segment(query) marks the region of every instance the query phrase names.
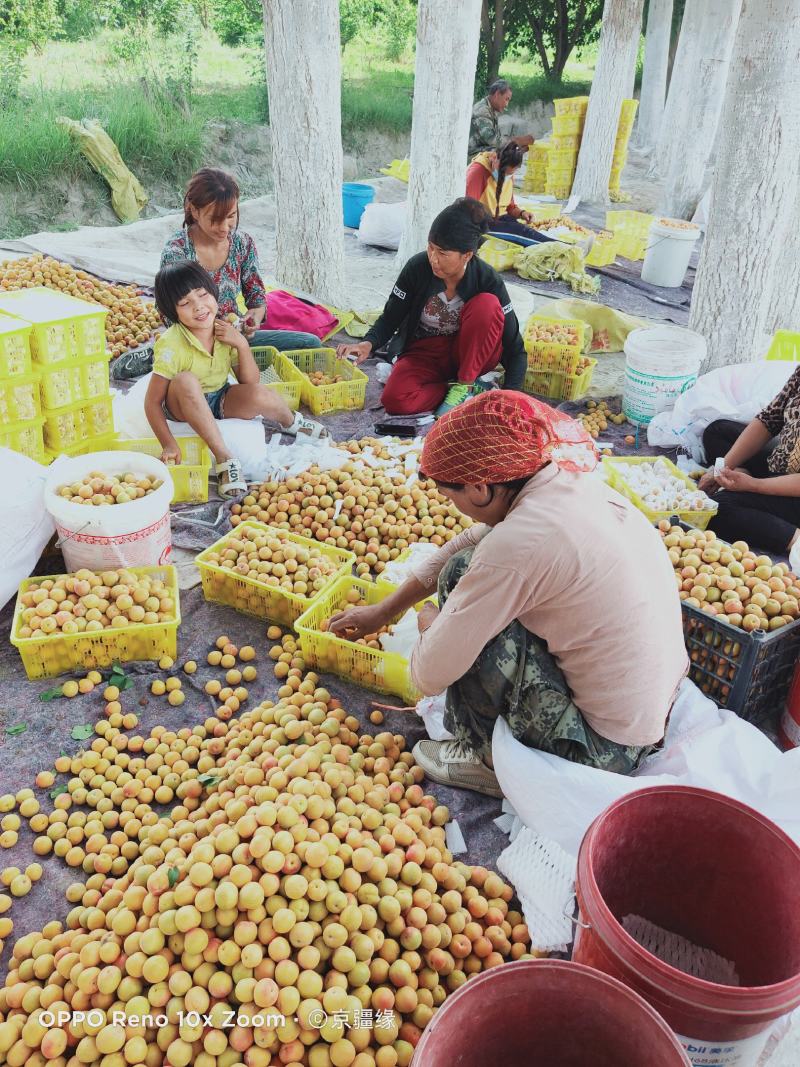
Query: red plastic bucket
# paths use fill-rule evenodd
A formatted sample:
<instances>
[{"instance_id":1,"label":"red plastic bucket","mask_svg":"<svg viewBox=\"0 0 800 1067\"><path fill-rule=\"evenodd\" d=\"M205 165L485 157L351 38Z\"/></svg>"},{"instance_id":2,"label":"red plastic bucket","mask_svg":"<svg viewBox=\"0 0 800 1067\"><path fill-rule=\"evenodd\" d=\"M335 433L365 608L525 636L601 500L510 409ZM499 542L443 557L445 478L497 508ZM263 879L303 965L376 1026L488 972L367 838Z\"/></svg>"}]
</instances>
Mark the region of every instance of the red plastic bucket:
<instances>
[{"instance_id":1,"label":"red plastic bucket","mask_svg":"<svg viewBox=\"0 0 800 1067\"><path fill-rule=\"evenodd\" d=\"M425 1029L411 1062L413 1067L587 1067L688 1067L688 1060L667 1025L644 1000L616 980L591 969L565 960L518 960L478 974L450 996Z\"/></svg>"},{"instance_id":2,"label":"red plastic bucket","mask_svg":"<svg viewBox=\"0 0 800 1067\"><path fill-rule=\"evenodd\" d=\"M678 1035L694 1065L749 1067L757 1062L774 1021L800 1004L800 850L786 834L756 811L728 797L702 789L672 786L642 789L613 803L592 823L583 840L578 857L577 894L581 915L572 958L619 978L643 996L660 1013ZM635 915L716 953L734 964L741 985L723 985L698 979L659 960L634 940L620 924L627 915Z\"/></svg>"}]
</instances>

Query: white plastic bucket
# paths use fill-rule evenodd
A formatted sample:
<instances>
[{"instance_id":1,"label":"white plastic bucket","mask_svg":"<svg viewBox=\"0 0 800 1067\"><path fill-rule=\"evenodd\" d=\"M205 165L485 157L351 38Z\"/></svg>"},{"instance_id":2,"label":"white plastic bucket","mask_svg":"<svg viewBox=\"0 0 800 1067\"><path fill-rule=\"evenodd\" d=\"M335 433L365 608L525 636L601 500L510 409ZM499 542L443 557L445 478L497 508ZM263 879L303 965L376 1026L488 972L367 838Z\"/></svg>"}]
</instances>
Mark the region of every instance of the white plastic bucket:
<instances>
[{"instance_id":1,"label":"white plastic bucket","mask_svg":"<svg viewBox=\"0 0 800 1067\"><path fill-rule=\"evenodd\" d=\"M685 228L677 228L673 225L669 225L670 220L656 220L651 225L648 236L648 242L641 274L642 280L658 286L678 288L682 286L693 250L702 230L694 224L681 223Z\"/></svg>"},{"instance_id":2,"label":"white plastic bucket","mask_svg":"<svg viewBox=\"0 0 800 1067\"><path fill-rule=\"evenodd\" d=\"M626 358L622 410L631 423L646 426L658 412L671 410L679 395L694 384L701 364L706 354L706 342L702 335L682 327L665 325L633 330L627 337L624 347Z\"/></svg>"},{"instance_id":3,"label":"white plastic bucket","mask_svg":"<svg viewBox=\"0 0 800 1067\"><path fill-rule=\"evenodd\" d=\"M97 571L122 567L163 565L168 562L171 552L170 506L173 494L173 484L167 467L155 458L141 453L109 451L57 460L47 476L44 495L45 505L55 522L59 542L69 573L85 568ZM58 487L80 480L94 470L109 474L135 473L163 479L163 483L154 493L121 505L92 506L73 503L58 495Z\"/></svg>"}]
</instances>

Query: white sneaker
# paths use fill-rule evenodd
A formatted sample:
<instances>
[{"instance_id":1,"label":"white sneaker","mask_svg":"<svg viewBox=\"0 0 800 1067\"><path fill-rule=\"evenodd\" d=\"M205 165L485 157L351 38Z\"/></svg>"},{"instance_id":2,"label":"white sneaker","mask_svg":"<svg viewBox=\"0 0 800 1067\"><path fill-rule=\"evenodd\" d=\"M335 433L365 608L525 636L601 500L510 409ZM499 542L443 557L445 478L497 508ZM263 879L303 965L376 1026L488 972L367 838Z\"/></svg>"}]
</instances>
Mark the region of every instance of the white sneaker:
<instances>
[{"instance_id":1,"label":"white sneaker","mask_svg":"<svg viewBox=\"0 0 800 1067\"><path fill-rule=\"evenodd\" d=\"M303 415L296 411L293 422L289 427L282 428L282 432L295 437L303 436L312 440L326 440L330 438L330 434L327 428L321 424Z\"/></svg>"},{"instance_id":2,"label":"white sneaker","mask_svg":"<svg viewBox=\"0 0 800 1067\"><path fill-rule=\"evenodd\" d=\"M218 482L217 489L220 497L227 499L246 494L248 487L246 482L243 478L240 461L233 457L225 462L216 464L216 471Z\"/></svg>"},{"instance_id":3,"label":"white sneaker","mask_svg":"<svg viewBox=\"0 0 800 1067\"><path fill-rule=\"evenodd\" d=\"M414 746L412 753L417 763L431 780L454 788L466 789L502 799L503 794L494 771L479 758L467 754L462 745L456 741L444 741L422 740Z\"/></svg>"}]
</instances>

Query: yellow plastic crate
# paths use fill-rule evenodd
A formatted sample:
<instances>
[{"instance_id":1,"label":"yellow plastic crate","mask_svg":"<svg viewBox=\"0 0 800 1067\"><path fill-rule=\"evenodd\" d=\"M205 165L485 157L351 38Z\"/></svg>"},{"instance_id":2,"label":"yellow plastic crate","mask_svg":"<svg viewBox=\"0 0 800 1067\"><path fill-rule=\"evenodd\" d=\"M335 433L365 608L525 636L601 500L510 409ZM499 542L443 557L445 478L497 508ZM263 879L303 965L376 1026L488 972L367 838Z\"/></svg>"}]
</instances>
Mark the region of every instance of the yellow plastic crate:
<instances>
[{"instance_id":1,"label":"yellow plastic crate","mask_svg":"<svg viewBox=\"0 0 800 1067\"><path fill-rule=\"evenodd\" d=\"M30 345L33 362L49 364L80 357L102 355L106 352L105 321L108 312L98 304L88 302L42 287L0 293L0 313L17 317L31 324Z\"/></svg>"},{"instance_id":2,"label":"yellow plastic crate","mask_svg":"<svg viewBox=\"0 0 800 1067\"><path fill-rule=\"evenodd\" d=\"M585 116L589 100L589 96L575 96L577 97L554 99L555 117L570 116Z\"/></svg>"},{"instance_id":3,"label":"yellow plastic crate","mask_svg":"<svg viewBox=\"0 0 800 1067\"><path fill-rule=\"evenodd\" d=\"M227 534L195 558L201 575L204 598L209 601L225 604L244 614L273 621L290 628L321 594L324 590L318 592L311 597L304 597L233 572L207 560L210 554L225 547L232 534ZM292 543L307 549L315 549L338 564L336 572L331 577L331 582L343 574L350 574L356 558L354 553L325 545L320 542L250 520L235 527L236 534L251 529Z\"/></svg>"},{"instance_id":4,"label":"yellow plastic crate","mask_svg":"<svg viewBox=\"0 0 800 1067\"><path fill-rule=\"evenodd\" d=\"M41 463L45 464L49 462L46 456L43 435L44 417L39 417L29 421L0 425L0 447L5 447L21 453Z\"/></svg>"},{"instance_id":5,"label":"yellow plastic crate","mask_svg":"<svg viewBox=\"0 0 800 1067\"><path fill-rule=\"evenodd\" d=\"M579 133L573 133L571 134L553 134L549 142L552 150L556 152L563 151L570 151L577 154L580 147L581 137Z\"/></svg>"},{"instance_id":6,"label":"yellow plastic crate","mask_svg":"<svg viewBox=\"0 0 800 1067\"><path fill-rule=\"evenodd\" d=\"M396 653L366 647L319 629L320 623L348 606L347 593L356 588L368 604L374 604L384 599L388 594L373 583L344 575L323 592L297 622L295 628L299 634L301 650L307 666L346 678L363 687L383 693L397 695L410 705L415 704L421 695L411 683L408 661Z\"/></svg>"},{"instance_id":7,"label":"yellow plastic crate","mask_svg":"<svg viewBox=\"0 0 800 1067\"><path fill-rule=\"evenodd\" d=\"M766 355L764 359L772 361L781 361L800 362L800 332L785 330L779 330L774 335Z\"/></svg>"},{"instance_id":8,"label":"yellow plastic crate","mask_svg":"<svg viewBox=\"0 0 800 1067\"><path fill-rule=\"evenodd\" d=\"M38 418L41 414L41 408L39 390L39 374L30 374L12 378L4 381L0 379L0 424L14 423Z\"/></svg>"},{"instance_id":9,"label":"yellow plastic crate","mask_svg":"<svg viewBox=\"0 0 800 1067\"><path fill-rule=\"evenodd\" d=\"M613 231L617 238L619 255L632 260L643 259L646 251L650 227L656 216L647 213L630 210L609 210L606 214L606 228Z\"/></svg>"},{"instance_id":10,"label":"yellow plastic crate","mask_svg":"<svg viewBox=\"0 0 800 1067\"><path fill-rule=\"evenodd\" d=\"M395 583L389 580L384 577L385 572L381 572L375 579L375 587L382 592L382 598L387 596L400 587ZM405 562L410 556L415 544L411 544L400 552L400 553L392 563ZM434 604L438 604L438 593L434 593L426 599Z\"/></svg>"},{"instance_id":11,"label":"yellow plastic crate","mask_svg":"<svg viewBox=\"0 0 800 1067\"><path fill-rule=\"evenodd\" d=\"M581 136L584 128L585 116L577 114L571 114L567 115L556 115L552 120L552 133L554 137L571 136Z\"/></svg>"},{"instance_id":12,"label":"yellow plastic crate","mask_svg":"<svg viewBox=\"0 0 800 1067\"><path fill-rule=\"evenodd\" d=\"M572 186L572 178L567 181L554 182L549 180L546 182L545 189L546 194L553 196L559 199L566 199L570 197Z\"/></svg>"},{"instance_id":13,"label":"yellow plastic crate","mask_svg":"<svg viewBox=\"0 0 800 1067\"><path fill-rule=\"evenodd\" d=\"M95 452L113 450L117 439L117 433L110 433L84 439L68 447L55 451L45 447L45 462L49 463L59 455L73 456L86 455Z\"/></svg>"},{"instance_id":14,"label":"yellow plastic crate","mask_svg":"<svg viewBox=\"0 0 800 1067\"><path fill-rule=\"evenodd\" d=\"M496 270L501 271L511 270L521 250L521 246L496 237L489 237L482 242L478 251L478 256Z\"/></svg>"},{"instance_id":15,"label":"yellow plastic crate","mask_svg":"<svg viewBox=\"0 0 800 1067\"><path fill-rule=\"evenodd\" d=\"M32 327L29 323L9 316L0 316L0 380L30 374L32 361L30 349L30 335Z\"/></svg>"},{"instance_id":16,"label":"yellow plastic crate","mask_svg":"<svg viewBox=\"0 0 800 1067\"><path fill-rule=\"evenodd\" d=\"M523 391L528 393L553 399L566 400L576 400L581 398L587 391L590 386L597 360L591 357L588 367L578 374L571 375L555 371L532 370L528 369L525 376Z\"/></svg>"},{"instance_id":17,"label":"yellow plastic crate","mask_svg":"<svg viewBox=\"0 0 800 1067\"><path fill-rule=\"evenodd\" d=\"M534 370L557 371L563 374L575 375L584 347L586 324L580 320L552 318L544 314L534 314L528 319L523 338L525 348L528 355L528 368ZM534 340L530 336L536 323L546 323L576 329L578 342L574 345Z\"/></svg>"},{"instance_id":18,"label":"yellow plastic crate","mask_svg":"<svg viewBox=\"0 0 800 1067\"><path fill-rule=\"evenodd\" d=\"M521 189L524 194L530 194L535 195L540 194L544 194L546 182L545 174L533 176L526 174L521 185Z\"/></svg>"},{"instance_id":19,"label":"yellow plastic crate","mask_svg":"<svg viewBox=\"0 0 800 1067\"><path fill-rule=\"evenodd\" d=\"M157 660L166 655L175 659L177 655L177 631L181 620L177 576L174 566L127 568L131 573L139 575L149 574L164 581L174 601L175 617L173 621L154 624L133 623L125 627L71 635L55 634L40 638L19 638L22 610L21 595L34 583L39 583L47 578L56 579L65 575L41 576L25 580L20 586L11 631L11 643L19 650L28 679L51 678L76 669L83 670L108 668L115 662L126 662L144 660Z\"/></svg>"},{"instance_id":20,"label":"yellow plastic crate","mask_svg":"<svg viewBox=\"0 0 800 1067\"><path fill-rule=\"evenodd\" d=\"M577 148L572 148L558 149L552 148L549 154L547 165L548 171L553 170L574 170L577 160L578 153Z\"/></svg>"},{"instance_id":21,"label":"yellow plastic crate","mask_svg":"<svg viewBox=\"0 0 800 1067\"><path fill-rule=\"evenodd\" d=\"M114 431L113 414L111 397L107 396L86 402L82 402L46 412L44 431L45 442L49 450L55 452L62 451L80 443L85 438L105 435Z\"/></svg>"},{"instance_id":22,"label":"yellow plastic crate","mask_svg":"<svg viewBox=\"0 0 800 1067\"><path fill-rule=\"evenodd\" d=\"M546 204L523 200L518 198L518 206L529 212L533 223L560 217L562 210L562 205L558 204Z\"/></svg>"},{"instance_id":23,"label":"yellow plastic crate","mask_svg":"<svg viewBox=\"0 0 800 1067\"><path fill-rule=\"evenodd\" d=\"M625 468L646 463L652 463L661 458L668 466L671 473L689 488L696 490L698 486L673 463L665 457L652 456L648 457L621 457L603 457L603 465L606 470L608 484L631 502L654 524L663 519L669 519L676 514L685 523L702 530L707 528L711 520L716 515L716 510L692 511L677 512L673 511L655 511L649 508L640 497L630 486L625 477Z\"/></svg>"},{"instance_id":24,"label":"yellow plastic crate","mask_svg":"<svg viewBox=\"0 0 800 1067\"><path fill-rule=\"evenodd\" d=\"M596 234L591 248L585 259L585 265L590 266L601 267L613 263L617 254L617 239L614 233L608 230L601 230Z\"/></svg>"},{"instance_id":25,"label":"yellow plastic crate","mask_svg":"<svg viewBox=\"0 0 800 1067\"><path fill-rule=\"evenodd\" d=\"M272 346L253 347L252 352L260 373L260 382L281 395L285 400L291 411L297 411L299 407L301 394L301 382L294 374L294 365Z\"/></svg>"},{"instance_id":26,"label":"yellow plastic crate","mask_svg":"<svg viewBox=\"0 0 800 1067\"><path fill-rule=\"evenodd\" d=\"M209 496L208 481L212 460L211 452L202 438L194 436L176 438L183 459L180 464L169 465L168 469L174 485L173 503L191 502L196 503L207 502ZM108 446L111 451L127 451L141 453L159 458L163 448L156 438L130 440L116 439Z\"/></svg>"},{"instance_id":27,"label":"yellow plastic crate","mask_svg":"<svg viewBox=\"0 0 800 1067\"><path fill-rule=\"evenodd\" d=\"M348 361L337 357L334 349L330 348L286 351L281 354L294 366L294 379L301 382L301 401L317 416L339 411L360 409L364 407L368 376ZM313 386L307 374L315 371L321 371L329 375L341 374L347 380L333 385Z\"/></svg>"},{"instance_id":28,"label":"yellow plastic crate","mask_svg":"<svg viewBox=\"0 0 800 1067\"><path fill-rule=\"evenodd\" d=\"M108 360L104 355L86 357L50 365L41 365L41 394L42 404L45 409L55 409L109 395L110 389Z\"/></svg>"}]
</instances>

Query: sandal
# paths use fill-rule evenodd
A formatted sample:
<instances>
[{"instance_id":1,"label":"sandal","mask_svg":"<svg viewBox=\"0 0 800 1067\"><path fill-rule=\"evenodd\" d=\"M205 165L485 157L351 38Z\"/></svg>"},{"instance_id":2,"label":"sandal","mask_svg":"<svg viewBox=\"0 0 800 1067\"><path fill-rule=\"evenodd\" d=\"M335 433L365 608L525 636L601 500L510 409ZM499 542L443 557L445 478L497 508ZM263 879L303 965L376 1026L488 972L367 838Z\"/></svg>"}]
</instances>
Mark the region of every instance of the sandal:
<instances>
[{"instance_id":1,"label":"sandal","mask_svg":"<svg viewBox=\"0 0 800 1067\"><path fill-rule=\"evenodd\" d=\"M242 476L241 464L235 457L224 462L216 464L216 471L218 482L217 490L220 497L228 499L247 493L248 487Z\"/></svg>"},{"instance_id":2,"label":"sandal","mask_svg":"<svg viewBox=\"0 0 800 1067\"><path fill-rule=\"evenodd\" d=\"M298 411L294 417L293 423L288 427L282 428L282 432L297 437L302 436L314 440L326 440L330 438L330 434L327 428L314 420L307 418Z\"/></svg>"}]
</instances>

